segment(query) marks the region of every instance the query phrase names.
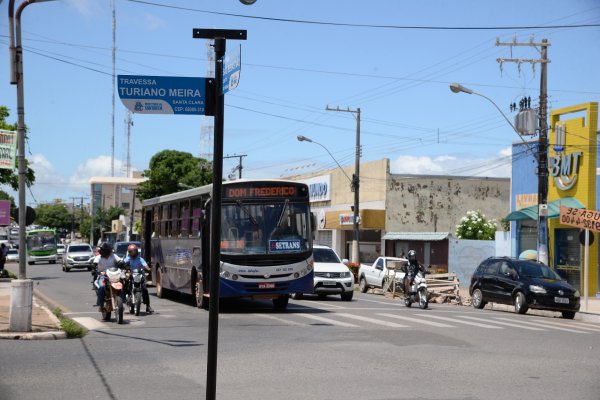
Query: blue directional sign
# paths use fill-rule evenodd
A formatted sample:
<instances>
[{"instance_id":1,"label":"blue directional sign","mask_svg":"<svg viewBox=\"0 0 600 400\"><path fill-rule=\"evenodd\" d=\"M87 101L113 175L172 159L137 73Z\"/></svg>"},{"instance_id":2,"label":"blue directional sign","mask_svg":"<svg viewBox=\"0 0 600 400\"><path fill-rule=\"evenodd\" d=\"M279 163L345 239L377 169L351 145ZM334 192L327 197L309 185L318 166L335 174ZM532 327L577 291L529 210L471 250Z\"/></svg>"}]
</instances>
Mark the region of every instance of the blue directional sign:
<instances>
[{"instance_id":1,"label":"blue directional sign","mask_svg":"<svg viewBox=\"0 0 600 400\"><path fill-rule=\"evenodd\" d=\"M200 77L182 77L148 76L118 75L118 93L122 102L130 111L140 114L177 114L200 115L212 115L212 105L213 79Z\"/></svg>"},{"instance_id":2,"label":"blue directional sign","mask_svg":"<svg viewBox=\"0 0 600 400\"><path fill-rule=\"evenodd\" d=\"M238 49L226 54L225 59L223 65L223 84L222 93L224 94L236 88L239 82L241 69L241 45L236 48Z\"/></svg>"}]
</instances>

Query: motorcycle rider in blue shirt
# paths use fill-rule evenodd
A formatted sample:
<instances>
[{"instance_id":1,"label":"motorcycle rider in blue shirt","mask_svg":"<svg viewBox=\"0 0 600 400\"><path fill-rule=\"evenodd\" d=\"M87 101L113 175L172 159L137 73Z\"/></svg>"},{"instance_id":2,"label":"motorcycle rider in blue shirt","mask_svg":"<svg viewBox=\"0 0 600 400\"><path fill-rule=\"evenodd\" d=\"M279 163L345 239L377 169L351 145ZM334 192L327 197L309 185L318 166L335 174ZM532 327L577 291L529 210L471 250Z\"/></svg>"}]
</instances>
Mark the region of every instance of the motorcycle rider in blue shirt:
<instances>
[{"instance_id":1,"label":"motorcycle rider in blue shirt","mask_svg":"<svg viewBox=\"0 0 600 400\"><path fill-rule=\"evenodd\" d=\"M133 244L129 244L127 251L127 255L123 261L127 267L132 270L139 269L150 271L149 266L139 253L137 245ZM149 314L154 312L150 305L150 301L148 292L145 280L142 284L142 293L143 301L146 305L146 313Z\"/></svg>"}]
</instances>

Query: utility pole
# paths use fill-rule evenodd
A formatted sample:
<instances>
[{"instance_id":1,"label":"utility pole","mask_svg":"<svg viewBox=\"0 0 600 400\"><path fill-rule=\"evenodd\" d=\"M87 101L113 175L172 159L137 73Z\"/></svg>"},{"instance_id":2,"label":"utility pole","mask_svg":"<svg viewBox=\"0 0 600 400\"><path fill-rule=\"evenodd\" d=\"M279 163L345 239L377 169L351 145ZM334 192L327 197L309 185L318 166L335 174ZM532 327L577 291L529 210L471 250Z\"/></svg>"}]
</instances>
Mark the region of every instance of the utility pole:
<instances>
[{"instance_id":1,"label":"utility pole","mask_svg":"<svg viewBox=\"0 0 600 400\"><path fill-rule=\"evenodd\" d=\"M550 61L547 56L548 47L551 46L547 39L542 39L541 43L535 43L532 38L528 43L518 43L515 38L512 42L503 43L497 38L495 46L516 46L541 47L541 59L499 58L497 60L501 67L504 62L508 62L517 63L519 69L522 63L530 63L532 67L536 64L541 64L540 90L539 107L538 113L539 119L538 164L537 172L538 176L538 228L537 253L538 261L548 265L548 227L547 218L548 212L547 208L548 184L548 152L547 154L548 142L547 109L547 65Z\"/></svg>"},{"instance_id":2,"label":"utility pole","mask_svg":"<svg viewBox=\"0 0 600 400\"><path fill-rule=\"evenodd\" d=\"M116 63L116 9L115 0L113 0L112 3L112 126L111 149L111 176L115 177L114 171L115 149L115 101L116 81L115 77Z\"/></svg>"},{"instance_id":3,"label":"utility pole","mask_svg":"<svg viewBox=\"0 0 600 400\"><path fill-rule=\"evenodd\" d=\"M238 179L242 179L242 170L243 168L242 163L243 157L244 157L248 156L246 154L238 155L235 154L230 156L228 155L223 157L223 159L238 158L239 158L239 163L237 168L238 170Z\"/></svg>"},{"instance_id":4,"label":"utility pole","mask_svg":"<svg viewBox=\"0 0 600 400\"><path fill-rule=\"evenodd\" d=\"M133 193L132 201L130 217L129 236L128 240L132 241L131 240L131 238L133 233L134 215L135 210L135 206L136 188L132 189L132 195Z\"/></svg>"},{"instance_id":5,"label":"utility pole","mask_svg":"<svg viewBox=\"0 0 600 400\"><path fill-rule=\"evenodd\" d=\"M81 232L81 226L83 223L83 201L84 199L88 199L90 197L85 196L81 196L79 197L70 197L72 200L72 223L71 240L74 240L75 238L74 219L75 221L75 200L78 199L80 200L80 234Z\"/></svg>"},{"instance_id":6,"label":"utility pole","mask_svg":"<svg viewBox=\"0 0 600 400\"><path fill-rule=\"evenodd\" d=\"M125 120L127 128L127 140L126 147L127 151L126 158L126 176L130 178L131 170L131 128L134 124L132 118L132 112L128 110L126 120Z\"/></svg>"},{"instance_id":7,"label":"utility pole","mask_svg":"<svg viewBox=\"0 0 600 400\"><path fill-rule=\"evenodd\" d=\"M360 263L360 253L359 249L360 239L360 230L359 232L360 222L359 210L360 164L361 149L360 146L360 119L361 111L359 107L353 110L348 107L345 109L340 109L339 106L334 109L327 106L325 111L346 112L353 114L356 118L357 125L356 126L356 138L355 161L355 172L352 177L351 189L354 193L354 204L353 208L354 218L353 224L354 232L354 239L352 245L352 254L351 261L356 264Z\"/></svg>"}]
</instances>

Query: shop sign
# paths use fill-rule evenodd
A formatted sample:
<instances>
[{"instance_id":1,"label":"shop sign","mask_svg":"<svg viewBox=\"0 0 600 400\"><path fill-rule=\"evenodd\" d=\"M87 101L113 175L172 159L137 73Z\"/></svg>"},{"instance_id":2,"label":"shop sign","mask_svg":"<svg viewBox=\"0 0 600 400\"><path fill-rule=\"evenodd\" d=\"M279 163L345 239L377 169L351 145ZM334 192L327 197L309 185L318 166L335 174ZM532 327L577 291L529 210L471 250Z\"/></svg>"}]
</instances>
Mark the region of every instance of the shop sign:
<instances>
[{"instance_id":1,"label":"shop sign","mask_svg":"<svg viewBox=\"0 0 600 400\"><path fill-rule=\"evenodd\" d=\"M339 221L340 225L353 225L354 223L354 215L352 214L340 214L339 217Z\"/></svg>"},{"instance_id":2,"label":"shop sign","mask_svg":"<svg viewBox=\"0 0 600 400\"><path fill-rule=\"evenodd\" d=\"M537 192L532 194L520 194L516 195L516 206L515 210L517 211L528 207L533 206L538 204L538 196Z\"/></svg>"},{"instance_id":3,"label":"shop sign","mask_svg":"<svg viewBox=\"0 0 600 400\"><path fill-rule=\"evenodd\" d=\"M320 176L307 179L300 181L308 185L309 191L309 196L310 202L325 201L329 201L330 199L331 175L324 176Z\"/></svg>"},{"instance_id":4,"label":"shop sign","mask_svg":"<svg viewBox=\"0 0 600 400\"><path fill-rule=\"evenodd\" d=\"M552 156L549 161L550 172L554 179L556 186L561 190L565 191L571 189L576 184L579 170L580 163L583 157L583 152L574 152L569 154L563 153L559 155Z\"/></svg>"},{"instance_id":5,"label":"shop sign","mask_svg":"<svg viewBox=\"0 0 600 400\"><path fill-rule=\"evenodd\" d=\"M595 231L600 233L600 211L573 208L562 206L560 208L560 223L562 224Z\"/></svg>"}]
</instances>

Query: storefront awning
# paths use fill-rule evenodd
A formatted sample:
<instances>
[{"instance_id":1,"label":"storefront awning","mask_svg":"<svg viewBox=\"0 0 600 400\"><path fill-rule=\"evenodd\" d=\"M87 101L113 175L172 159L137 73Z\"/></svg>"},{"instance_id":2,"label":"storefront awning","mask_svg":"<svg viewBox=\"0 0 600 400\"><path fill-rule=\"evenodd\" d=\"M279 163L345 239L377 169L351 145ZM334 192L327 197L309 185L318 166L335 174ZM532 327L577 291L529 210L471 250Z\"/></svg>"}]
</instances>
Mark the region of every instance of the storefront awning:
<instances>
[{"instance_id":1,"label":"storefront awning","mask_svg":"<svg viewBox=\"0 0 600 400\"><path fill-rule=\"evenodd\" d=\"M572 197L565 197L548 203L548 218L558 218L560 213L560 205L573 208L585 208L583 204L578 200ZM509 221L528 220L538 220L538 204L533 206L527 207L520 210L511 212L505 219Z\"/></svg>"},{"instance_id":2,"label":"storefront awning","mask_svg":"<svg viewBox=\"0 0 600 400\"><path fill-rule=\"evenodd\" d=\"M414 241L439 241L447 239L451 234L447 232L388 232L381 238L384 240Z\"/></svg>"}]
</instances>

